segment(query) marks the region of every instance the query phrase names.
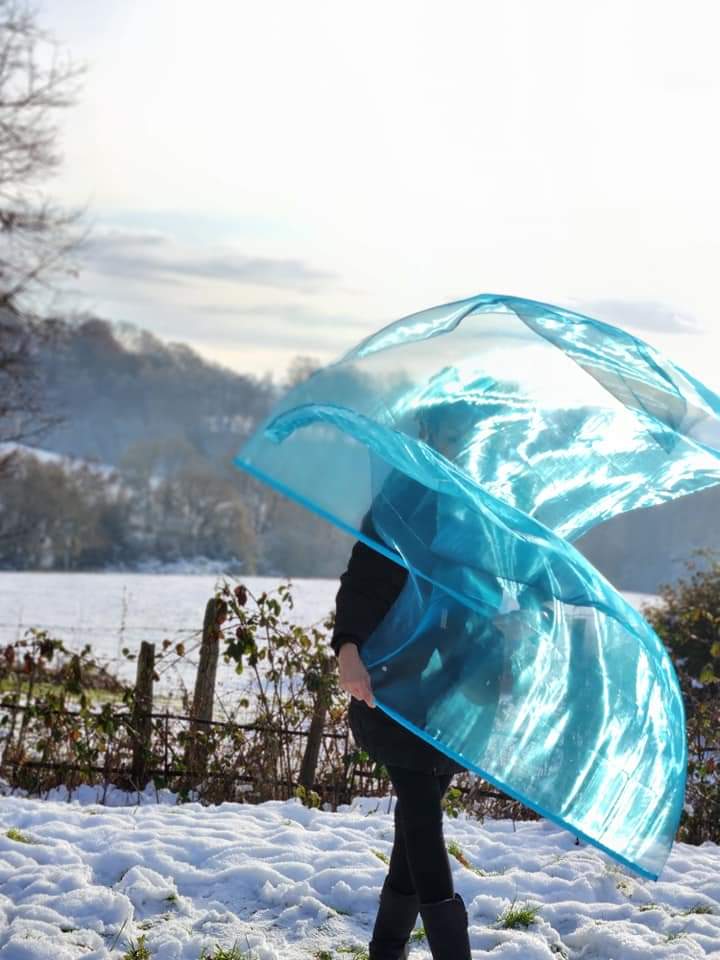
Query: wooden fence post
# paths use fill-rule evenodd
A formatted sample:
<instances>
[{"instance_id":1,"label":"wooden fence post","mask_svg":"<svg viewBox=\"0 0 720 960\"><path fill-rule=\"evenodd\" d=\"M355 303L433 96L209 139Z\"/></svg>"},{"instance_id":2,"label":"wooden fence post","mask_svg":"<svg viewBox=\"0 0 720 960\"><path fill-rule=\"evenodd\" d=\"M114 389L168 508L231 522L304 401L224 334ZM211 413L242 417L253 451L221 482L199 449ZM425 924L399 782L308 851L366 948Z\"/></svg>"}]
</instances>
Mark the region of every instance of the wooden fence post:
<instances>
[{"instance_id":1,"label":"wooden fence post","mask_svg":"<svg viewBox=\"0 0 720 960\"><path fill-rule=\"evenodd\" d=\"M321 672L306 746L301 766L299 778L299 783L307 789L311 788L315 780L316 771L329 700L329 687L328 678L332 670L330 657L324 657L321 666Z\"/></svg>"},{"instance_id":2,"label":"wooden fence post","mask_svg":"<svg viewBox=\"0 0 720 960\"><path fill-rule=\"evenodd\" d=\"M137 789L143 789L148 782L147 763L151 743L155 652L154 644L143 640L138 657L134 704L132 714L132 734L133 740L132 781Z\"/></svg>"},{"instance_id":3,"label":"wooden fence post","mask_svg":"<svg viewBox=\"0 0 720 960\"><path fill-rule=\"evenodd\" d=\"M207 749L204 736L209 730L209 722L213 720L214 699L219 651L219 641L220 633L217 623L217 603L213 597L207 603L204 618L202 640L192 708L188 742L185 753L185 767L193 775L192 779L197 779L196 774L204 774L207 762Z\"/></svg>"}]
</instances>

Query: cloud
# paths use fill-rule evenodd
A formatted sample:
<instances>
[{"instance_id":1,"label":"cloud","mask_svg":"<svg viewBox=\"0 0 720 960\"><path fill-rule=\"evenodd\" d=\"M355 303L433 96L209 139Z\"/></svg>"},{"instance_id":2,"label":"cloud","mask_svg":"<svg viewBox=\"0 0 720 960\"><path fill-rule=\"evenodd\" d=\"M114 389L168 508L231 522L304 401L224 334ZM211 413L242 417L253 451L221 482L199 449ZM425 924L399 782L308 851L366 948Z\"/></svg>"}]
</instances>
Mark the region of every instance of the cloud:
<instances>
[{"instance_id":1,"label":"cloud","mask_svg":"<svg viewBox=\"0 0 720 960\"><path fill-rule=\"evenodd\" d=\"M361 332L368 333L368 321L344 312L333 313L308 307L298 302L274 302L272 303L244 304L227 304L209 303L197 308L202 314L232 317L252 317L278 319L299 324L319 322L347 326L354 326Z\"/></svg>"},{"instance_id":2,"label":"cloud","mask_svg":"<svg viewBox=\"0 0 720 960\"><path fill-rule=\"evenodd\" d=\"M324 356L348 349L372 331L368 323L341 311L336 312L314 309L298 303L266 303L254 305L222 305L211 303L195 308L196 316L203 318L203 337L208 340L233 342L241 334L244 342L267 345L270 338L285 350L292 348L302 353L318 353Z\"/></svg>"},{"instance_id":3,"label":"cloud","mask_svg":"<svg viewBox=\"0 0 720 960\"><path fill-rule=\"evenodd\" d=\"M335 274L310 267L303 260L295 258L286 259L250 256L228 249L220 249L208 254L202 249L179 244L167 235L154 232L115 230L106 230L97 234L88 241L85 250L86 260L95 272L111 276L131 277L137 280L151 280L174 283L200 279L302 292L311 292L336 280Z\"/></svg>"},{"instance_id":4,"label":"cloud","mask_svg":"<svg viewBox=\"0 0 720 960\"><path fill-rule=\"evenodd\" d=\"M682 313L665 304L654 301L628 301L617 299L581 300L577 308L588 315L623 328L630 327L640 330L664 333L702 334L704 332L695 319L686 313Z\"/></svg>"}]
</instances>

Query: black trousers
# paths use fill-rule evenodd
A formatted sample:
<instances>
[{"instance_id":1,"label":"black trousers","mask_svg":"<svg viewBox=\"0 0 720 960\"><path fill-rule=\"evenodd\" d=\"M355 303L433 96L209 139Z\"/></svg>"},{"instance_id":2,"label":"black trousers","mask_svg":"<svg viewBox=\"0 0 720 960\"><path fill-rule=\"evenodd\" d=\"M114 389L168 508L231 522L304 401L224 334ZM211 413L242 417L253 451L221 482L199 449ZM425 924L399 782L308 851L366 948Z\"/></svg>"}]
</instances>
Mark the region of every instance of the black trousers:
<instances>
[{"instance_id":1,"label":"black trousers","mask_svg":"<svg viewBox=\"0 0 720 960\"><path fill-rule=\"evenodd\" d=\"M436 774L407 769L385 764L397 797L394 814L395 822L395 833L388 874L388 882L393 889L404 894L417 893L422 904L453 898L454 890L450 865L445 845L442 826L443 811L441 803L454 774Z\"/></svg>"}]
</instances>

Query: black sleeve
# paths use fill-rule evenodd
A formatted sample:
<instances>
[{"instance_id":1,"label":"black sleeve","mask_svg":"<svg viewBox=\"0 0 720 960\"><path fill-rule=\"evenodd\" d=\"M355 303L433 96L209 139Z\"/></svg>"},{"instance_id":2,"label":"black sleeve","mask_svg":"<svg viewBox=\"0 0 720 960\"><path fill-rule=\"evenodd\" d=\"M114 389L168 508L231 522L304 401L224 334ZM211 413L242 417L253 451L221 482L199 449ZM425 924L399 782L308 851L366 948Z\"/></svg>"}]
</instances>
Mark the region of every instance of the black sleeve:
<instances>
[{"instance_id":1,"label":"black sleeve","mask_svg":"<svg viewBox=\"0 0 720 960\"><path fill-rule=\"evenodd\" d=\"M406 568L368 546L362 541L357 541L353 547L347 569L340 577L341 585L336 597L336 616L331 645L336 657L342 644L352 642L360 649L365 641L388 612L404 586L408 574ZM366 519L362 526L363 532L369 532Z\"/></svg>"}]
</instances>

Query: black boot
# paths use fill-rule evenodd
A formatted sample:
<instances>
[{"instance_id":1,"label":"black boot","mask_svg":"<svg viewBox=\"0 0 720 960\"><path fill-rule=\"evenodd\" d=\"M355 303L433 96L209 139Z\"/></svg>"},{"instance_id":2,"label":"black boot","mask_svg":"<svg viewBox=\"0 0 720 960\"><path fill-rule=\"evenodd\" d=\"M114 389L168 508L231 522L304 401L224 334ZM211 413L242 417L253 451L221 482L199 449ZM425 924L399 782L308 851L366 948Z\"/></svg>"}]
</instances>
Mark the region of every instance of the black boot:
<instances>
[{"instance_id":1,"label":"black boot","mask_svg":"<svg viewBox=\"0 0 720 960\"><path fill-rule=\"evenodd\" d=\"M419 904L417 894L401 894L390 886L386 877L381 891L379 907L369 947L369 960L407 960L409 953L408 940L417 919Z\"/></svg>"},{"instance_id":2,"label":"black boot","mask_svg":"<svg viewBox=\"0 0 720 960\"><path fill-rule=\"evenodd\" d=\"M433 960L472 960L468 932L468 917L464 902L459 894L455 893L454 898L431 903L421 904L419 908Z\"/></svg>"}]
</instances>

